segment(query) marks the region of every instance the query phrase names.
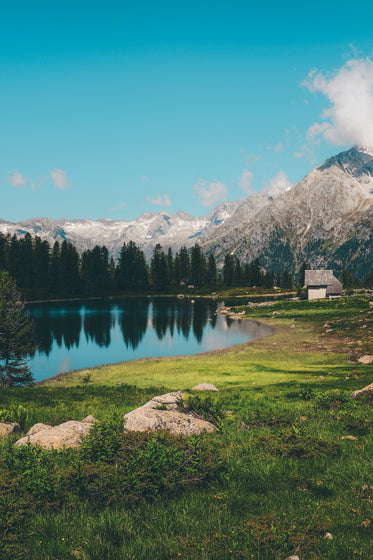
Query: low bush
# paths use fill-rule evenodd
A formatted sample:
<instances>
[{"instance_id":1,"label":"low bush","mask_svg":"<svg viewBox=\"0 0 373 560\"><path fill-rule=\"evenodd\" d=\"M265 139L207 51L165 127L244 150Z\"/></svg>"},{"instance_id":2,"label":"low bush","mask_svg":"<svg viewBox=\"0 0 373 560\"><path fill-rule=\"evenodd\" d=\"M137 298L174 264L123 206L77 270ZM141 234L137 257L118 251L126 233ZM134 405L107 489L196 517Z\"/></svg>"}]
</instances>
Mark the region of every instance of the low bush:
<instances>
[{"instance_id":1,"label":"low bush","mask_svg":"<svg viewBox=\"0 0 373 560\"><path fill-rule=\"evenodd\" d=\"M0 410L0 422L15 422L19 423L21 430L24 430L28 419L28 410L20 404L17 406L10 406L9 408Z\"/></svg>"},{"instance_id":2,"label":"low bush","mask_svg":"<svg viewBox=\"0 0 373 560\"><path fill-rule=\"evenodd\" d=\"M118 453L121 445L121 432L123 432L123 419L120 414L115 414L105 420L100 422L95 422L88 435L83 438L83 442L80 450L80 454L83 460L91 462L109 461L113 460Z\"/></svg>"},{"instance_id":3,"label":"low bush","mask_svg":"<svg viewBox=\"0 0 373 560\"><path fill-rule=\"evenodd\" d=\"M202 396L198 395L189 395L185 398L179 400L179 409L184 412L191 413L197 417L207 420L216 426L220 430L222 426L225 415L222 405L217 399L213 399L210 395L206 396Z\"/></svg>"}]
</instances>

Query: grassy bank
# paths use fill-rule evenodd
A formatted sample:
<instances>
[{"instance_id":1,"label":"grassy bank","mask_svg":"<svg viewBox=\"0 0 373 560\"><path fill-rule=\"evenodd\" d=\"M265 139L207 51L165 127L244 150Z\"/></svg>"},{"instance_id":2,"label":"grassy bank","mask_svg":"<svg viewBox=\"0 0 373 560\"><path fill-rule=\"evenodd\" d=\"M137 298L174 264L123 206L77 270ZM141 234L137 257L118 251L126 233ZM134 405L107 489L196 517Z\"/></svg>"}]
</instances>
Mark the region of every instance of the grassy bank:
<instances>
[{"instance_id":1,"label":"grassy bank","mask_svg":"<svg viewBox=\"0 0 373 560\"><path fill-rule=\"evenodd\" d=\"M75 372L29 389L16 389L0 391L0 409L23 412L24 430L37 422L56 424L69 419L79 419L89 414L107 423L106 441L111 442L106 457L100 459L75 452L30 453L19 460L11 446L12 438L2 442L0 515L3 557L51 560L151 558L164 559L234 559L281 560L296 552L302 560L372 558L373 446L372 400L352 401L350 392L373 382L372 366L362 366L355 359L373 350L373 312L366 297L321 302L280 302L273 306L235 309L276 327L276 333L244 345L199 356L141 360ZM220 390L209 405L228 411L215 434L197 438L187 445L178 439L115 439L115 419L161 392L189 388L200 382L214 383ZM328 531L334 538L324 538Z\"/></svg>"}]
</instances>

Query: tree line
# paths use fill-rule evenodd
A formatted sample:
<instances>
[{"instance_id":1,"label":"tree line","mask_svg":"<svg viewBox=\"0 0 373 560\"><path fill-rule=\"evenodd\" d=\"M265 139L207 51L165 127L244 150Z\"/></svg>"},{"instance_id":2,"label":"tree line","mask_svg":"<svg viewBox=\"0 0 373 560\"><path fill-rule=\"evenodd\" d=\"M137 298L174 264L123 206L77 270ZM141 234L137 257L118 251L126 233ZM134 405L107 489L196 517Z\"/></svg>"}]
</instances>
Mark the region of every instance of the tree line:
<instances>
[{"instance_id":1,"label":"tree line","mask_svg":"<svg viewBox=\"0 0 373 560\"><path fill-rule=\"evenodd\" d=\"M97 245L92 249L85 250L80 254L74 245L66 240L61 242L57 241L52 245L38 236L32 237L28 233L21 237L0 234L0 271L5 269L16 282L18 289L25 299L88 297L150 292L161 293L176 293L185 287L192 286L196 288L214 288L218 286L237 287L258 287L271 288L275 286L291 290L295 284L294 278L287 270L274 272L264 270L258 258L248 263L242 263L236 255L226 254L222 269L218 270L214 255L205 255L197 243L191 248L182 247L174 255L170 247L166 252L159 243L154 249L151 260L147 262L144 252L132 241L123 244L117 260L110 256L107 247ZM351 272L344 270L340 276L344 287L356 286L356 281ZM298 273L298 280L296 285L302 287L304 283L304 270L310 268L307 263L303 263ZM367 285L372 281L372 271L367 278Z\"/></svg>"},{"instance_id":2,"label":"tree line","mask_svg":"<svg viewBox=\"0 0 373 560\"><path fill-rule=\"evenodd\" d=\"M6 270L15 281L19 290L26 299L103 296L126 293L142 293L149 290L160 293L172 293L185 287L192 286L197 288L214 287L218 285L233 286L258 286L271 287L276 285L288 288L292 287L292 279L286 271L283 275L263 272L259 260L242 265L236 256L226 255L222 271L218 272L214 255L205 255L198 244L189 249L184 246L174 254L170 248L166 251L158 243L148 264L144 252L132 241L123 244L116 262L111 256L106 246L98 246L84 251L80 254L73 244L65 240L61 242L57 241L52 245L38 236L32 237L28 233L21 237L0 234L0 270Z\"/></svg>"}]
</instances>

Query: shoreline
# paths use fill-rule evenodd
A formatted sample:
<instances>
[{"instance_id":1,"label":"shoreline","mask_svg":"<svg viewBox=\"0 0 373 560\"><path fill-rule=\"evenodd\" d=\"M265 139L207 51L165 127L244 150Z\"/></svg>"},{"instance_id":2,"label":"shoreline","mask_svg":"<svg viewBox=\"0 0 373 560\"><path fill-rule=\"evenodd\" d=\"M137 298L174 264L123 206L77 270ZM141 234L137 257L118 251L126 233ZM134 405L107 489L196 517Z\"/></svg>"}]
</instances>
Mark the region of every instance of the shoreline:
<instances>
[{"instance_id":1,"label":"shoreline","mask_svg":"<svg viewBox=\"0 0 373 560\"><path fill-rule=\"evenodd\" d=\"M62 380L79 373L80 372L88 372L109 367L116 367L121 365L126 366L133 364L147 363L151 361L179 361L183 359L190 359L196 357L203 357L224 355L235 350L242 350L256 341L273 335L283 329L279 326L274 326L266 321L260 321L246 317L238 316L235 318L229 316L227 317L236 320L238 319L250 321L259 325L261 324L269 327L272 331L242 343L238 343L233 345L217 349L191 354L185 354L177 355L156 357L158 356L138 358L124 361L102 364L95 366L67 371L58 373L52 376L34 383L33 386L38 386L47 385L49 382Z\"/></svg>"}]
</instances>

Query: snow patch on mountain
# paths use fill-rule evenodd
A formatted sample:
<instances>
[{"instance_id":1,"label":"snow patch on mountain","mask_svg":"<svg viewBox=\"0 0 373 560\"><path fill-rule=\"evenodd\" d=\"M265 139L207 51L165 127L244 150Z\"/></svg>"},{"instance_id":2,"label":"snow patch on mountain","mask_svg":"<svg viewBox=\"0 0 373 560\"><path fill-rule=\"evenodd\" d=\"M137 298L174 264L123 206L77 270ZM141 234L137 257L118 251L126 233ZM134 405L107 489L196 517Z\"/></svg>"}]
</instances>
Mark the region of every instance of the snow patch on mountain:
<instances>
[{"instance_id":1,"label":"snow patch on mountain","mask_svg":"<svg viewBox=\"0 0 373 560\"><path fill-rule=\"evenodd\" d=\"M166 211L158 213L154 212L145 213L132 221L120 220L113 220L104 218L96 221L87 219L77 220L71 220L64 218L57 220L46 218L36 218L16 223L0 220L0 233L21 236L28 233L33 236L37 235L53 244L57 240L61 242L66 239L74 244L81 251L92 248L96 245L105 245L114 256L118 254L124 242L134 241L137 245L143 249L149 259L155 246L159 242L166 250L169 246L175 251L183 245L189 247L205 238L227 219L233 215L243 201L223 203L203 217L195 217L182 211L172 214Z\"/></svg>"}]
</instances>

